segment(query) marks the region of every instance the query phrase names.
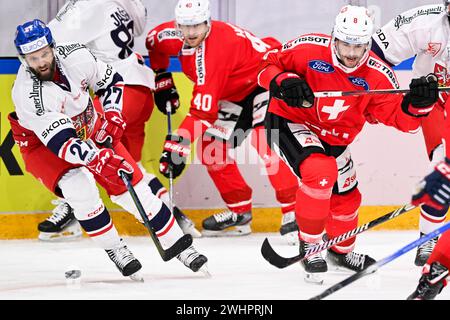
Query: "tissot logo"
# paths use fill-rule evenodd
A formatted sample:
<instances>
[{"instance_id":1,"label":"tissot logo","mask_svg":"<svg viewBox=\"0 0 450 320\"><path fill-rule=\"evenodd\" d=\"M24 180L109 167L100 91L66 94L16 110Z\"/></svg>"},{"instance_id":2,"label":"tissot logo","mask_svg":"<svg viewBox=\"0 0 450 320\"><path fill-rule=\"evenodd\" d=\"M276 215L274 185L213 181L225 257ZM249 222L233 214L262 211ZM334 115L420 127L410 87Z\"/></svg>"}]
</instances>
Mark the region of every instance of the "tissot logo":
<instances>
[{"instance_id":1,"label":"tissot logo","mask_svg":"<svg viewBox=\"0 0 450 320\"><path fill-rule=\"evenodd\" d=\"M10 130L0 145L0 158L3 162L5 166L8 171L9 175L23 175L23 172L20 167L12 151L13 146L14 148L15 142L13 138L12 131ZM1 113L0 115L0 138L2 132ZM1 170L0 174L1 176ZM1 169L1 165L0 168Z\"/></svg>"}]
</instances>

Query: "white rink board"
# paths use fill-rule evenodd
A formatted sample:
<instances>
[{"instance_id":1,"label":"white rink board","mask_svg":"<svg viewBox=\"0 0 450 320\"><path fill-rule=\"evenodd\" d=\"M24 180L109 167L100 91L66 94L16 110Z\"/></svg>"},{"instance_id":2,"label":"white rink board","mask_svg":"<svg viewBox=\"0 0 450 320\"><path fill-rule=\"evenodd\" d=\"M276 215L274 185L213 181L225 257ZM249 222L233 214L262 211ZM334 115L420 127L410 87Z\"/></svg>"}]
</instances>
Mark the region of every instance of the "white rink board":
<instances>
[{"instance_id":1,"label":"white rink board","mask_svg":"<svg viewBox=\"0 0 450 320\"><path fill-rule=\"evenodd\" d=\"M260 253L261 242L268 236L274 248L283 256L292 256L297 254L298 247L286 245L277 234L257 234L239 238L203 238L194 240L197 248L209 258L209 268L212 278L205 278L200 274L193 273L176 260L163 263L150 238L138 237L125 238L130 248L143 265L144 283L136 283L122 276L116 269L103 250L95 247L91 240L85 239L68 243L43 243L36 240L16 240L0 241L0 254L3 258L0 268L0 300L33 299L58 299L141 300L301 300L308 299L351 274L333 271L326 276L324 285L307 284L303 281L301 268L298 264L282 269L277 269L264 260ZM420 275L420 268L413 265L415 251L412 251L380 268L375 274L360 279L327 298L341 300L403 300L415 289ZM359 235L355 251L367 253L379 261L418 237L418 231L370 231ZM79 287L67 286L64 277L65 268L73 264L78 265L82 272L82 281ZM450 299L450 288L445 288L437 299Z\"/></svg>"}]
</instances>

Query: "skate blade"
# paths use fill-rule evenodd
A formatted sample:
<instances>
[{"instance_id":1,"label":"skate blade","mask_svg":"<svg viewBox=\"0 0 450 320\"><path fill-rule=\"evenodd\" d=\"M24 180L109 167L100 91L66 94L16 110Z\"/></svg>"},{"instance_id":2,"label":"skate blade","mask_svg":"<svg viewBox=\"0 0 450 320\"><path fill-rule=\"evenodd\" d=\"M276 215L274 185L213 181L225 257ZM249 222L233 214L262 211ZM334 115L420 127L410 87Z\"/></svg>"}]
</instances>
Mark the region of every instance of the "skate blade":
<instances>
[{"instance_id":1,"label":"skate blade","mask_svg":"<svg viewBox=\"0 0 450 320\"><path fill-rule=\"evenodd\" d=\"M304 281L308 283L320 285L322 285L324 281L324 273L312 273L304 272Z\"/></svg>"},{"instance_id":2,"label":"skate blade","mask_svg":"<svg viewBox=\"0 0 450 320\"><path fill-rule=\"evenodd\" d=\"M202 236L207 237L228 237L243 236L251 234L251 229L250 225L243 225L241 226L236 226L228 228L224 230L217 231L209 230L204 229L202 232Z\"/></svg>"},{"instance_id":3,"label":"skate blade","mask_svg":"<svg viewBox=\"0 0 450 320\"><path fill-rule=\"evenodd\" d=\"M61 242L73 240L77 239L82 237L82 233L80 229L77 233L77 231L71 231L63 230L65 231L54 233L39 232L38 239L42 241L51 242Z\"/></svg>"},{"instance_id":4,"label":"skate blade","mask_svg":"<svg viewBox=\"0 0 450 320\"><path fill-rule=\"evenodd\" d=\"M292 233L288 233L282 236L282 238L286 241L288 245L297 246L299 245L299 241L297 232L290 232Z\"/></svg>"},{"instance_id":5,"label":"skate blade","mask_svg":"<svg viewBox=\"0 0 450 320\"><path fill-rule=\"evenodd\" d=\"M202 233L196 229L196 228L192 226L193 227L182 228L183 233L185 234L189 234L194 238L198 238L202 237Z\"/></svg>"},{"instance_id":6,"label":"skate blade","mask_svg":"<svg viewBox=\"0 0 450 320\"><path fill-rule=\"evenodd\" d=\"M211 278L212 276L209 271L207 267L207 266L206 262L198 271L202 273L205 277L206 278Z\"/></svg>"},{"instance_id":7,"label":"skate blade","mask_svg":"<svg viewBox=\"0 0 450 320\"><path fill-rule=\"evenodd\" d=\"M144 279L141 273L140 272L136 272L128 277L130 278L130 279L136 282L144 282Z\"/></svg>"}]
</instances>

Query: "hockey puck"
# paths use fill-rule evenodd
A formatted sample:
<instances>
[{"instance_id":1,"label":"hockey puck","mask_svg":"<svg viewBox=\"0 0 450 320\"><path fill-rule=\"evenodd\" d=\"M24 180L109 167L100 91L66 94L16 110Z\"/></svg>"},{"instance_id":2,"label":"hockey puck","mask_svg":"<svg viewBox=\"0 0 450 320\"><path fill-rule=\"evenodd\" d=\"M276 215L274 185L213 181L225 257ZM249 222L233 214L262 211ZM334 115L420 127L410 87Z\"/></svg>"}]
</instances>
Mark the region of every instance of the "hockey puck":
<instances>
[{"instance_id":1,"label":"hockey puck","mask_svg":"<svg viewBox=\"0 0 450 320\"><path fill-rule=\"evenodd\" d=\"M65 273L65 278L68 279L77 279L81 277L81 270L75 269L71 269L73 270L67 270Z\"/></svg>"}]
</instances>

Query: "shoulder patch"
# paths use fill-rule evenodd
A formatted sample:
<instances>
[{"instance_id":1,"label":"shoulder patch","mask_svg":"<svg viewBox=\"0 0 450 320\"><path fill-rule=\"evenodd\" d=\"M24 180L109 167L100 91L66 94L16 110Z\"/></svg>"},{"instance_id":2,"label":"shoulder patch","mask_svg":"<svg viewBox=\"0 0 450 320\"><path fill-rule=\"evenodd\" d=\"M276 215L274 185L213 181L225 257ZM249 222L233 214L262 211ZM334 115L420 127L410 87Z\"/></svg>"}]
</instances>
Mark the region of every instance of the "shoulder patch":
<instances>
[{"instance_id":1,"label":"shoulder patch","mask_svg":"<svg viewBox=\"0 0 450 320\"><path fill-rule=\"evenodd\" d=\"M306 44L313 44L328 47L331 39L329 37L325 37L317 35L304 35L306 36L301 36L296 39L283 44L282 48L282 52L283 51L294 48L299 45Z\"/></svg>"},{"instance_id":2,"label":"shoulder patch","mask_svg":"<svg viewBox=\"0 0 450 320\"><path fill-rule=\"evenodd\" d=\"M396 90L400 88L400 86L397 79L395 74L392 69L383 62L371 56L370 56L367 62L367 66L378 71L386 77Z\"/></svg>"},{"instance_id":3,"label":"shoulder patch","mask_svg":"<svg viewBox=\"0 0 450 320\"><path fill-rule=\"evenodd\" d=\"M56 49L61 58L65 59L67 56L80 49L86 48L85 46L79 43L71 43L73 44L62 45L56 46Z\"/></svg>"}]
</instances>

